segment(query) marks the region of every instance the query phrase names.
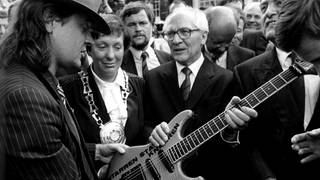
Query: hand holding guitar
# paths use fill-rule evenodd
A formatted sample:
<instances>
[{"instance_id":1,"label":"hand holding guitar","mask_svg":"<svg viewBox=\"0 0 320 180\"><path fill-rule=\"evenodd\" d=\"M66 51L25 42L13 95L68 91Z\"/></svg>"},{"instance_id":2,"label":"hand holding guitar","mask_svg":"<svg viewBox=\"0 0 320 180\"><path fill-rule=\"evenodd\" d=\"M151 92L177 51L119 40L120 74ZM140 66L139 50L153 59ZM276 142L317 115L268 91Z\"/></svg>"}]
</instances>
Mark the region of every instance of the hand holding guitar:
<instances>
[{"instance_id":1,"label":"hand holding guitar","mask_svg":"<svg viewBox=\"0 0 320 180\"><path fill-rule=\"evenodd\" d=\"M226 117L225 119L226 121L232 129L237 130L246 127L251 118L257 117L257 113L254 109L243 106L238 108L235 106L241 101L239 97L233 97L229 103L226 108ZM149 141L155 146L163 146L168 140L168 136L167 136L170 131L169 125L165 122L162 122L162 123L156 126L153 130L149 138Z\"/></svg>"},{"instance_id":2,"label":"hand holding guitar","mask_svg":"<svg viewBox=\"0 0 320 180\"><path fill-rule=\"evenodd\" d=\"M252 108L247 107L245 106L241 106L237 107L241 100L239 97L235 96L234 96L229 103L226 108L226 112L225 119L229 126L230 127L236 130L246 127L251 118L253 118L257 117L258 113Z\"/></svg>"},{"instance_id":3,"label":"hand holding guitar","mask_svg":"<svg viewBox=\"0 0 320 180\"><path fill-rule=\"evenodd\" d=\"M116 143L114 144L96 144L95 159L101 161L105 163L105 165L100 168L98 172L98 175L99 179L104 179L102 178L106 177L109 164L114 154L117 153L124 154L126 149L128 148L128 146L124 144Z\"/></svg>"},{"instance_id":4,"label":"hand holding guitar","mask_svg":"<svg viewBox=\"0 0 320 180\"><path fill-rule=\"evenodd\" d=\"M302 164L307 163L320 158L320 128L309 131L303 133L294 135L291 140L292 144L292 149L298 152L298 154L303 156L306 155L301 161Z\"/></svg>"}]
</instances>

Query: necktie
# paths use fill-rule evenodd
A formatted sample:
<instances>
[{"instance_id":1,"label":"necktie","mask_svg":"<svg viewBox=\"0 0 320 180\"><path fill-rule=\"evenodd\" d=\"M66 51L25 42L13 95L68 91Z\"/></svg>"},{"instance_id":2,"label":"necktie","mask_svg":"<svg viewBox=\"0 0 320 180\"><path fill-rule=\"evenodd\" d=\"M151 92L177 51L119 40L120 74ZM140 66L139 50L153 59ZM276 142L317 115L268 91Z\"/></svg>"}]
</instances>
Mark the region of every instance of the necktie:
<instances>
[{"instance_id":1,"label":"necktie","mask_svg":"<svg viewBox=\"0 0 320 180\"><path fill-rule=\"evenodd\" d=\"M187 101L190 93L191 82L190 81L190 75L192 72L188 67L184 67L182 70L182 71L185 75L185 79L182 84L180 88L182 93L182 96L185 102Z\"/></svg>"},{"instance_id":2,"label":"necktie","mask_svg":"<svg viewBox=\"0 0 320 180\"><path fill-rule=\"evenodd\" d=\"M60 97L60 98L65 106L66 106L66 97L62 88L59 83L57 86L57 91Z\"/></svg>"},{"instance_id":3,"label":"necktie","mask_svg":"<svg viewBox=\"0 0 320 180\"><path fill-rule=\"evenodd\" d=\"M147 63L148 53L144 51L143 51L141 55L142 67L142 73L143 75L147 72L145 71L148 71Z\"/></svg>"}]
</instances>

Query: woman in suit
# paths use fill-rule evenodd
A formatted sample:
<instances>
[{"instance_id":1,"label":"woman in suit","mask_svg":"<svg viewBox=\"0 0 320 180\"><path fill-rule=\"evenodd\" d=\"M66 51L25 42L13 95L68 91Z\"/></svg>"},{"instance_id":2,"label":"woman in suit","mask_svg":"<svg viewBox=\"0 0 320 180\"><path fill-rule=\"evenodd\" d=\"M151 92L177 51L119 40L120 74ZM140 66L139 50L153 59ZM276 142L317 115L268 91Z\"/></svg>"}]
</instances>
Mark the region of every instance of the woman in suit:
<instances>
[{"instance_id":1,"label":"woman in suit","mask_svg":"<svg viewBox=\"0 0 320 180\"><path fill-rule=\"evenodd\" d=\"M122 61L124 52L130 44L130 38L124 28L120 19L115 15L109 14L104 16L104 20L109 24L111 30L111 34L104 34L96 32L92 33L93 42L88 47L88 54L92 57L93 62L86 71L82 71L77 74L65 77L61 79L62 85L70 104L73 108L79 124L90 152L94 152L97 146L101 144L120 143L131 145L145 144L147 141L143 141L143 102L144 80L137 76L126 72L120 68ZM105 170L107 166L103 163L105 160L98 157L93 157L95 160L96 169Z\"/></svg>"}]
</instances>

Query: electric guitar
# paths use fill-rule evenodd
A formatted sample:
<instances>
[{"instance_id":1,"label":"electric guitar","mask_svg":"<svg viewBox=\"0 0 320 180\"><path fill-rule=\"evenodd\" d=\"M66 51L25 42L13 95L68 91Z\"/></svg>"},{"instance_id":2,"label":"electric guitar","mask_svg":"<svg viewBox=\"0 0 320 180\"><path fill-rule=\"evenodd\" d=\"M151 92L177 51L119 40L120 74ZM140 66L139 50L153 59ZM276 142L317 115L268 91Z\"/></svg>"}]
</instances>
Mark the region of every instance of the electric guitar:
<instances>
[{"instance_id":1,"label":"electric guitar","mask_svg":"<svg viewBox=\"0 0 320 180\"><path fill-rule=\"evenodd\" d=\"M184 125L193 114L192 110L185 110L176 115L169 123L170 130L169 139L165 145L161 147L156 147L150 144L131 147L127 149L125 154L117 154L112 158L108 172L107 178L111 180L165 180L171 180L175 179L182 180L196 180L203 179L202 177L190 178L183 174L181 167L181 161L200 146L228 126L228 124L225 120L225 111L221 113L191 133L184 137L181 136L181 131ZM293 51L293 66L277 75L243 98L237 106L245 106L254 108L300 76L306 74L316 74L312 64L301 60Z\"/></svg>"}]
</instances>

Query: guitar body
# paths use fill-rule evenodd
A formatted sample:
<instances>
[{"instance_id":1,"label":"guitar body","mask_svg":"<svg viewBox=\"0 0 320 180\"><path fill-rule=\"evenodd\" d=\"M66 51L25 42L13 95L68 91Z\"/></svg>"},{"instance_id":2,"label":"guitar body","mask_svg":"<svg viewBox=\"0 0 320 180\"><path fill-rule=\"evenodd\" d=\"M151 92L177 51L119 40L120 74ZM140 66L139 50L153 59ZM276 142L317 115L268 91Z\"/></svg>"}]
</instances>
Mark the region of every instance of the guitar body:
<instances>
[{"instance_id":1,"label":"guitar body","mask_svg":"<svg viewBox=\"0 0 320 180\"><path fill-rule=\"evenodd\" d=\"M168 180L200 180L204 178L200 177L192 178L186 176L182 171L181 166L181 160L180 160L174 164L171 164L170 169L167 164L163 161L164 157L159 151L165 152L172 146L178 142L182 139L181 133L184 129L184 125L193 114L191 110L186 110L181 112L172 119L169 124L170 129L169 138L168 142L163 147L159 148L155 147L150 144L140 146L130 147L127 149L125 154L116 154L112 159L110 163L110 167L108 171L108 179L113 180L151 180L155 179Z\"/></svg>"}]
</instances>

